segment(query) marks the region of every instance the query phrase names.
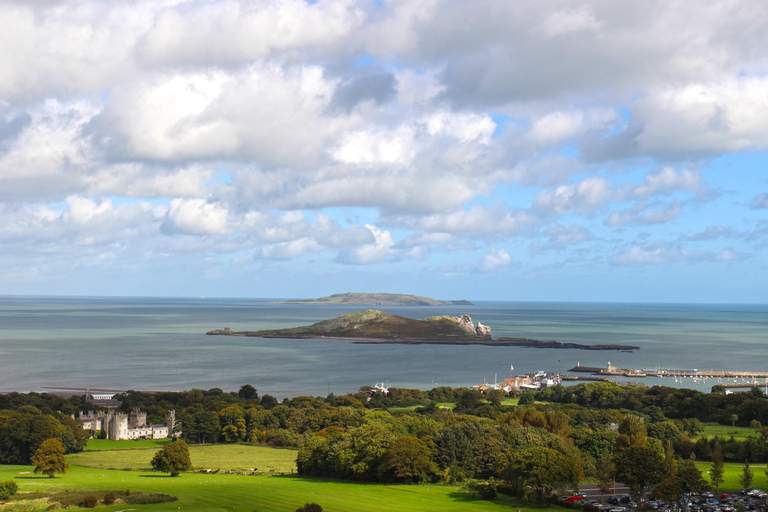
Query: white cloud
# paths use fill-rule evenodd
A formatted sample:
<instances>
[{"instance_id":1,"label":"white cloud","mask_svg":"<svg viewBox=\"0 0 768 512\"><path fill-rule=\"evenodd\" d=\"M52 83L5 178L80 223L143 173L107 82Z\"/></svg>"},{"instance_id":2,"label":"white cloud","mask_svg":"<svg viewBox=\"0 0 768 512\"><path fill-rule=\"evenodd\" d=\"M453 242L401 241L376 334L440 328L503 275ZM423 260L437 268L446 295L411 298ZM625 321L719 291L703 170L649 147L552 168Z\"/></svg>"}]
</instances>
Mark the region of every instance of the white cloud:
<instances>
[{"instance_id":1,"label":"white cloud","mask_svg":"<svg viewBox=\"0 0 768 512\"><path fill-rule=\"evenodd\" d=\"M300 238L300 239L263 246L258 252L259 256L266 259L293 259L304 255L308 253L318 252L323 249L316 241L310 238Z\"/></svg>"},{"instance_id":2,"label":"white cloud","mask_svg":"<svg viewBox=\"0 0 768 512\"><path fill-rule=\"evenodd\" d=\"M547 241L540 242L536 241L531 244L530 251L534 254L539 254L548 251L561 251L593 239L593 234L587 229L580 225L556 225L543 231Z\"/></svg>"},{"instance_id":3,"label":"white cloud","mask_svg":"<svg viewBox=\"0 0 768 512\"><path fill-rule=\"evenodd\" d=\"M613 227L618 227L640 225L648 225L666 223L677 219L682 210L682 205L677 202L654 207L641 203L631 209L612 212L605 221L605 225Z\"/></svg>"},{"instance_id":4,"label":"white cloud","mask_svg":"<svg viewBox=\"0 0 768 512\"><path fill-rule=\"evenodd\" d=\"M228 212L219 205L206 202L202 199L173 199L170 203L170 207L163 225L168 232L195 235L222 235L229 232L228 223Z\"/></svg>"},{"instance_id":5,"label":"white cloud","mask_svg":"<svg viewBox=\"0 0 768 512\"><path fill-rule=\"evenodd\" d=\"M584 214L590 213L597 209L606 205L610 202L613 196L612 183L603 177L591 177L574 184L559 186L554 191L540 193L535 199L534 204L537 209L544 212L562 215L570 211L577 211Z\"/></svg>"},{"instance_id":6,"label":"white cloud","mask_svg":"<svg viewBox=\"0 0 768 512\"><path fill-rule=\"evenodd\" d=\"M634 246L623 252L613 257L611 261L614 265L629 266L661 265L679 261L701 258L701 254L687 251L681 248L664 244L662 245L645 248L638 246Z\"/></svg>"},{"instance_id":7,"label":"white cloud","mask_svg":"<svg viewBox=\"0 0 768 512\"><path fill-rule=\"evenodd\" d=\"M595 31L600 28L603 23L596 19L595 14L591 6L587 4L572 8L563 8L555 11L543 20L540 26L540 30L549 37L556 37L575 32L588 31Z\"/></svg>"},{"instance_id":8,"label":"white cloud","mask_svg":"<svg viewBox=\"0 0 768 512\"><path fill-rule=\"evenodd\" d=\"M480 206L473 206L469 209L445 214L434 214L418 217L392 216L384 219L387 223L421 232L438 233L446 233L458 235L485 237L507 237L538 222L538 219L529 213L522 211L518 212L510 211L500 208L488 208Z\"/></svg>"},{"instance_id":9,"label":"white cloud","mask_svg":"<svg viewBox=\"0 0 768 512\"><path fill-rule=\"evenodd\" d=\"M647 198L655 194L663 194L667 195L679 190L683 190L698 194L707 190L706 184L702 180L700 170L683 169L678 173L673 167L664 167L656 171L648 173L645 177L646 183L632 188L630 194L635 197L643 198Z\"/></svg>"},{"instance_id":10,"label":"white cloud","mask_svg":"<svg viewBox=\"0 0 768 512\"><path fill-rule=\"evenodd\" d=\"M633 106L643 131L635 138L642 152L680 152L713 153L763 149L768 148L768 96L764 93L768 88L768 77L745 76L703 83L692 83L651 90Z\"/></svg>"},{"instance_id":11,"label":"white cloud","mask_svg":"<svg viewBox=\"0 0 768 512\"><path fill-rule=\"evenodd\" d=\"M477 267L477 271L481 273L490 273L497 272L509 266L512 262L511 256L503 249L498 249L494 248L481 259Z\"/></svg>"},{"instance_id":12,"label":"white cloud","mask_svg":"<svg viewBox=\"0 0 768 512\"><path fill-rule=\"evenodd\" d=\"M395 242L390 232L378 228L367 223L366 228L371 232L374 237L374 243L362 245L357 247L342 250L337 257L337 261L348 264L363 265L385 262L388 258L395 256L395 252L394 248Z\"/></svg>"}]
</instances>

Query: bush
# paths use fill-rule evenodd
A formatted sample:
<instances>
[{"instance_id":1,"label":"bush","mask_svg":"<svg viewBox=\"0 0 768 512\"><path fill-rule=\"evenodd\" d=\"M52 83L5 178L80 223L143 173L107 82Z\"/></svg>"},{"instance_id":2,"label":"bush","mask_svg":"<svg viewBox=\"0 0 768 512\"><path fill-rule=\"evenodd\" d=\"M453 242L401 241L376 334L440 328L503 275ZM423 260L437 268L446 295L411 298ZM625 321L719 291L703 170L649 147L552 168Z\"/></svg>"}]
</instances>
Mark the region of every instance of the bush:
<instances>
[{"instance_id":1,"label":"bush","mask_svg":"<svg viewBox=\"0 0 768 512\"><path fill-rule=\"evenodd\" d=\"M5 501L9 499L14 495L15 495L18 489L18 486L15 481L11 480L0 482L0 501Z\"/></svg>"},{"instance_id":2,"label":"bush","mask_svg":"<svg viewBox=\"0 0 768 512\"><path fill-rule=\"evenodd\" d=\"M82 505L85 508L95 508L98 504L98 498L92 495L88 495L84 497Z\"/></svg>"},{"instance_id":3,"label":"bush","mask_svg":"<svg viewBox=\"0 0 768 512\"><path fill-rule=\"evenodd\" d=\"M469 480L461 487L474 498L478 497L483 500L493 500L497 495L496 483L490 481Z\"/></svg>"},{"instance_id":4,"label":"bush","mask_svg":"<svg viewBox=\"0 0 768 512\"><path fill-rule=\"evenodd\" d=\"M315 503L308 503L303 506L297 509L296 512L322 512L322 508L319 504Z\"/></svg>"},{"instance_id":5,"label":"bush","mask_svg":"<svg viewBox=\"0 0 768 512\"><path fill-rule=\"evenodd\" d=\"M103 499L103 503L106 505L110 505L114 503L116 501L116 497L114 493L110 491L106 493Z\"/></svg>"},{"instance_id":6,"label":"bush","mask_svg":"<svg viewBox=\"0 0 768 512\"><path fill-rule=\"evenodd\" d=\"M163 494L149 494L137 493L129 496L124 499L125 504L134 504L138 505L145 504L155 504L172 502L178 500L178 498L174 496Z\"/></svg>"}]
</instances>

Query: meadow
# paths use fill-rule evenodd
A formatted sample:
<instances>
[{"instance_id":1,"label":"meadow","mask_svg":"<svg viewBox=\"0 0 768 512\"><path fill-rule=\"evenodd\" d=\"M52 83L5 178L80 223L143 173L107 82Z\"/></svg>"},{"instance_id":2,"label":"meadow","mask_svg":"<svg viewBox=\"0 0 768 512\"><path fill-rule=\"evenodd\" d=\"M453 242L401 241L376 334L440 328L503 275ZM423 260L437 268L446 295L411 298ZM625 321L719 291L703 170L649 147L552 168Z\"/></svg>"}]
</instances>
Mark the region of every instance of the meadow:
<instances>
[{"instance_id":1,"label":"meadow","mask_svg":"<svg viewBox=\"0 0 768 512\"><path fill-rule=\"evenodd\" d=\"M704 423L704 431L697 436L693 438L694 440L703 437L709 438L717 436L725 438L732 438L739 440L743 440L749 437L760 437L760 434L755 432L753 428L717 424L713 423Z\"/></svg>"},{"instance_id":2,"label":"meadow","mask_svg":"<svg viewBox=\"0 0 768 512\"><path fill-rule=\"evenodd\" d=\"M219 470L219 472L255 472L259 474L290 474L296 472L296 461L297 450L293 449L248 445L208 444L188 446L194 471ZM100 469L135 470L149 471L151 467L150 462L156 451L168 440L124 441L115 441L91 440L88 444L88 451L67 455L68 464Z\"/></svg>"},{"instance_id":3,"label":"meadow","mask_svg":"<svg viewBox=\"0 0 768 512\"><path fill-rule=\"evenodd\" d=\"M739 481L743 468L743 464L733 463L724 463L724 481L720 487L720 491L730 493L739 492L743 489ZM766 464L751 464L750 467L754 475L751 487L763 490L768 490L766 468ZM709 482L709 476L708 472L712 465L711 462L701 461L703 462L696 462L696 466L701 472L705 479Z\"/></svg>"},{"instance_id":4,"label":"meadow","mask_svg":"<svg viewBox=\"0 0 768 512\"><path fill-rule=\"evenodd\" d=\"M140 506L145 511L236 511L280 512L293 511L307 503L316 502L328 512L368 511L372 512L509 511L535 512L544 508L503 496L491 501L473 500L456 487L431 485L389 485L344 482L339 480L293 476L245 476L241 475L186 473L174 478L158 473L142 471L119 471L72 466L66 474L52 479L32 474L29 466L0 465L0 481L13 479L18 483L20 492L14 500L47 496L54 500L91 493L101 498L106 490L113 490L118 498L125 497L125 491L169 494L177 497L178 501ZM44 510L51 502L40 502L37 508L19 508L13 500L9 505L0 506L2 512ZM107 506L99 505L99 511L140 510L123 502ZM560 510L556 506L548 510Z\"/></svg>"}]
</instances>

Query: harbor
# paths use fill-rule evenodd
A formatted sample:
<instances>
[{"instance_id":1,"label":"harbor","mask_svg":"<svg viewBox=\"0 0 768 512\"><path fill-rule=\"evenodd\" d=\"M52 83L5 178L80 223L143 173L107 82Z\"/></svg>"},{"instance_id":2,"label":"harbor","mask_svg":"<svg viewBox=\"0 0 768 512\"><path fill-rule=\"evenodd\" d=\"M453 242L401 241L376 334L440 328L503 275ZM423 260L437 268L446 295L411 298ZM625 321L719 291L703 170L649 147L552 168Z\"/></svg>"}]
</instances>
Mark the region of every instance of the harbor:
<instances>
[{"instance_id":1,"label":"harbor","mask_svg":"<svg viewBox=\"0 0 768 512\"><path fill-rule=\"evenodd\" d=\"M726 387L749 387L768 384L768 371L742 371L690 369L669 369L665 368L645 369L634 369L613 367L609 361L606 367L581 366L580 362L568 371L572 372L589 373L596 376L614 377L619 376L636 378L655 377L662 377L678 379L692 379L696 382L712 379L717 379L717 383ZM757 380L762 378L762 382Z\"/></svg>"}]
</instances>

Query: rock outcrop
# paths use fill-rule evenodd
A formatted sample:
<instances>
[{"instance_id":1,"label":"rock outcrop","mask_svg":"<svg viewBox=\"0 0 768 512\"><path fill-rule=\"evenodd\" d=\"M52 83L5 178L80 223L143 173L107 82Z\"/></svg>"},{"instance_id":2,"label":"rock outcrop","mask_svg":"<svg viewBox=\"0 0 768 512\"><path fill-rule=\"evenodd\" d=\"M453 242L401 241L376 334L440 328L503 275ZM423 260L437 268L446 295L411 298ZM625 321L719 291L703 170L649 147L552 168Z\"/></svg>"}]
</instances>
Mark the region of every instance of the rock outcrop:
<instances>
[{"instance_id":1,"label":"rock outcrop","mask_svg":"<svg viewBox=\"0 0 768 512\"><path fill-rule=\"evenodd\" d=\"M468 334L474 335L476 334L476 330L472 320L469 315L463 314L458 320L458 324L461 329Z\"/></svg>"},{"instance_id":2,"label":"rock outcrop","mask_svg":"<svg viewBox=\"0 0 768 512\"><path fill-rule=\"evenodd\" d=\"M489 337L493 336L492 335L492 331L490 327L482 324L483 323L478 322L476 330L476 334L480 336Z\"/></svg>"}]
</instances>

